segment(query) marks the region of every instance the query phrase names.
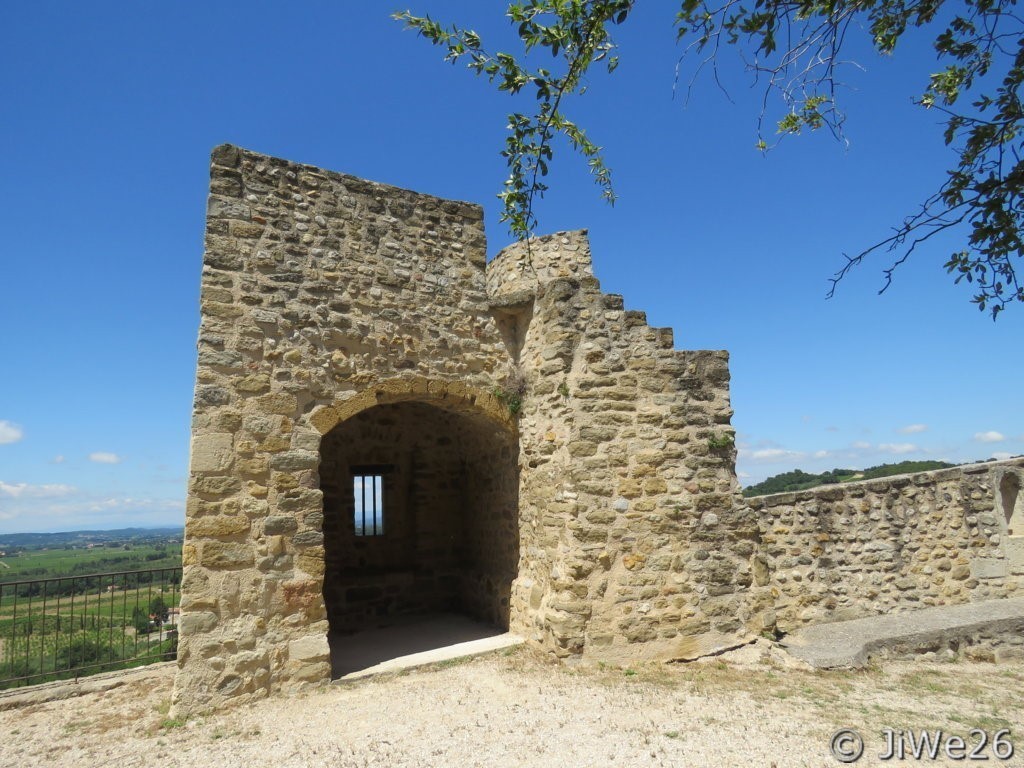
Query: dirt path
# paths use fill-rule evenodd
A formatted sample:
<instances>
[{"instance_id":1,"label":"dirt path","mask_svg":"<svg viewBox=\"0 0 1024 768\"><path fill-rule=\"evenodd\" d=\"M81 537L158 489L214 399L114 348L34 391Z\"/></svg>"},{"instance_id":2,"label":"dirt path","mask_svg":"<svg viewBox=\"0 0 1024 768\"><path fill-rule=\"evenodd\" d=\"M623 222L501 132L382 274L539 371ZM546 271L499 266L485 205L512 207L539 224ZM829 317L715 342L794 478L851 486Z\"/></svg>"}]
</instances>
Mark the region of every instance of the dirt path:
<instances>
[{"instance_id":1,"label":"dirt path","mask_svg":"<svg viewBox=\"0 0 1024 768\"><path fill-rule=\"evenodd\" d=\"M828 752L829 737L841 726L862 731L868 750L858 765L891 765L877 758L885 746L881 729L941 729L968 738L971 728L1007 729L1020 754L1008 761L988 760L987 766L1024 766L1024 664L893 662L862 673L817 673L784 669L762 661L742 666L716 662L686 666L583 670L555 665L522 649L510 653L274 698L181 724L166 719L173 669L166 667L114 690L0 712L0 766L71 766L151 765L255 768L378 766L385 768L540 766L558 768L581 766L741 766L751 768L840 765ZM923 760L928 765L965 765L941 760Z\"/></svg>"}]
</instances>

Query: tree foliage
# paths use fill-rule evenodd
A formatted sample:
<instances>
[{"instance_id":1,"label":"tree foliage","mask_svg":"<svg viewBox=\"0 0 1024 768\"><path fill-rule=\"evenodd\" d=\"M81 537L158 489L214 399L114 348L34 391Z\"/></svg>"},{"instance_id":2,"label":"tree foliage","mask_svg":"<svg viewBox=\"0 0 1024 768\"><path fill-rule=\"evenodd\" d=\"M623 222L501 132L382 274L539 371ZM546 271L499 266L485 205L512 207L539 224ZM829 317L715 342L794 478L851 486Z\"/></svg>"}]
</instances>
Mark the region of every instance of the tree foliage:
<instances>
[{"instance_id":1,"label":"tree foliage","mask_svg":"<svg viewBox=\"0 0 1024 768\"><path fill-rule=\"evenodd\" d=\"M581 128L567 118L561 107L565 96L586 91L583 78L593 64L602 63L611 74L619 62L611 53L615 48L609 28L625 21L633 4L632 0L602 0L595 2L575 2L571 0L536 0L508 4L508 14L528 55L534 49L547 49L555 63L555 69L527 66L524 59L502 52L488 52L476 32L454 26L446 28L428 16L418 17L407 11L393 15L436 45L446 48L445 60L453 63L464 59L472 72L484 76L501 90L515 95L526 89L534 92L538 104L533 114L517 112L508 115L508 136L503 154L511 171L499 196L503 203L502 221L507 221L512 232L522 240L531 235L536 224L533 202L547 190L544 180L553 156L553 138L561 134L585 159L606 200L614 204L611 175L599 148Z\"/></svg>"},{"instance_id":2,"label":"tree foliage","mask_svg":"<svg viewBox=\"0 0 1024 768\"><path fill-rule=\"evenodd\" d=\"M743 496L750 497L809 489L823 485L828 485L854 481L882 478L902 474L920 472L951 467L955 465L946 462L930 460L917 461L910 460L896 463L878 465L862 470L836 468L819 474L811 474L798 469L770 477L760 483L743 488Z\"/></svg>"},{"instance_id":3,"label":"tree foliage","mask_svg":"<svg viewBox=\"0 0 1024 768\"><path fill-rule=\"evenodd\" d=\"M159 626L166 622L169 616L169 609L166 603L162 597L158 596L151 601L149 609L149 615L152 616Z\"/></svg>"},{"instance_id":4,"label":"tree foliage","mask_svg":"<svg viewBox=\"0 0 1024 768\"><path fill-rule=\"evenodd\" d=\"M149 616L141 607L135 606L132 611L131 622L137 636L141 635L148 634L150 630L150 623Z\"/></svg>"},{"instance_id":5,"label":"tree foliage","mask_svg":"<svg viewBox=\"0 0 1024 768\"><path fill-rule=\"evenodd\" d=\"M1015 0L679 0L671 20L696 73L708 66L715 71L724 45L735 47L764 86L764 105L758 120L757 148L770 149L766 125L779 137L824 128L842 138L844 121L837 76L849 35L866 28L878 53L891 54L909 29L929 26L940 65L916 100L920 106L945 114L945 142L953 149L955 161L942 184L887 237L851 256L833 278L829 296L849 270L877 251L892 251L895 259L885 271L884 292L898 267L926 240L949 229L963 235L963 246L949 256L944 267L956 280L975 284L974 304L996 316L1013 302L1024 302L1024 286L1017 273L1021 258L1024 175L1021 132L1024 117L1019 91L1024 75L1024 22L1015 12ZM586 92L586 75L595 64L613 72L618 62L612 30L627 22L636 0L523 0L508 3L507 14L523 47L520 55L488 50L476 32L404 11L394 17L445 51L445 61L463 63L510 95L526 91L535 95L536 109L510 114L504 151L510 172L502 191L503 219L520 240L531 235L536 225L535 204L547 188L544 182L554 155L553 141L560 135L585 158L604 198L614 203L611 174L600 149L565 113L565 97ZM551 62L547 67L530 64L545 51ZM781 103L780 115L769 119L771 100Z\"/></svg>"}]
</instances>

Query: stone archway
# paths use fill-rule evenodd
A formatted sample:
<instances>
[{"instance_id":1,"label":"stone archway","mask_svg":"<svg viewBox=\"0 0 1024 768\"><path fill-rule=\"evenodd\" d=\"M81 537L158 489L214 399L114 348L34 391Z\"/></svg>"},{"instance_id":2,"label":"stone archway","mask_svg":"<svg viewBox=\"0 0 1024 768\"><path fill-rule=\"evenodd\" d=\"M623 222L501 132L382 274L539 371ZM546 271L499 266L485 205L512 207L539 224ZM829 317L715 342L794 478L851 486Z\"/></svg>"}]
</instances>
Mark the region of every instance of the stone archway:
<instances>
[{"instance_id":1,"label":"stone archway","mask_svg":"<svg viewBox=\"0 0 1024 768\"><path fill-rule=\"evenodd\" d=\"M323 500L324 575L323 597L333 638L410 621L411 617L456 613L508 631L512 586L518 574L520 543L518 499L518 438L505 408L491 396L415 379L386 383L331 409L330 421L341 418L321 436L319 476ZM332 658L334 670L345 669L344 660ZM318 429L330 423L318 413ZM343 646L332 641L333 657Z\"/></svg>"}]
</instances>

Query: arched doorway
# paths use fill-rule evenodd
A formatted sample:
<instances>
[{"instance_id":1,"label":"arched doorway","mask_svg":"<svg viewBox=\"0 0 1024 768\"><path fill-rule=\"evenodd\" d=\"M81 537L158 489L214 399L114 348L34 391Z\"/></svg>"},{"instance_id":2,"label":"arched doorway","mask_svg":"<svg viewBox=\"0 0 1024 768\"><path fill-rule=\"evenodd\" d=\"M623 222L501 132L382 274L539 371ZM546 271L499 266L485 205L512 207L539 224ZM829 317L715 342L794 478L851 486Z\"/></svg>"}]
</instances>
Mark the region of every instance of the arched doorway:
<instances>
[{"instance_id":1,"label":"arched doorway","mask_svg":"<svg viewBox=\"0 0 1024 768\"><path fill-rule=\"evenodd\" d=\"M415 637L414 619L459 614L504 631L508 629L510 593L519 563L518 444L511 429L467 408L454 409L422 400L376 404L347 418L324 435L321 444L320 483L324 498L325 599L332 640L332 662L336 675L347 670L343 637L396 625L409 626L406 636Z\"/></svg>"}]
</instances>

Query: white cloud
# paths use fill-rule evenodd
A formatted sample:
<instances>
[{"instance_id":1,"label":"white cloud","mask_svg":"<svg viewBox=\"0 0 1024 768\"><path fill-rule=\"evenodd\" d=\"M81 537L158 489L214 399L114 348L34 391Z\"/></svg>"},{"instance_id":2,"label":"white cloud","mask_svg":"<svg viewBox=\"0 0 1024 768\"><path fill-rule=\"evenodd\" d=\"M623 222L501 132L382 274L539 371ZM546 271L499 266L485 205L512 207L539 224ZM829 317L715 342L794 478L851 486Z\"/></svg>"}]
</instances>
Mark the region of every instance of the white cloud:
<instances>
[{"instance_id":1,"label":"white cloud","mask_svg":"<svg viewBox=\"0 0 1024 768\"><path fill-rule=\"evenodd\" d=\"M863 441L856 441L852 443L852 447L859 450L867 450L872 448L871 443Z\"/></svg>"},{"instance_id":2,"label":"white cloud","mask_svg":"<svg viewBox=\"0 0 1024 768\"><path fill-rule=\"evenodd\" d=\"M819 450L813 453L813 458L817 459L821 459L826 458L832 455L831 451L825 450Z\"/></svg>"},{"instance_id":3,"label":"white cloud","mask_svg":"<svg viewBox=\"0 0 1024 768\"><path fill-rule=\"evenodd\" d=\"M21 498L56 498L66 496L77 491L73 486L61 484L54 484L32 485L24 483L10 484L0 481L0 497L20 499Z\"/></svg>"},{"instance_id":4,"label":"white cloud","mask_svg":"<svg viewBox=\"0 0 1024 768\"><path fill-rule=\"evenodd\" d=\"M106 452L96 452L89 454L89 460L97 463L112 464L117 464L121 462L121 458L117 454Z\"/></svg>"},{"instance_id":5,"label":"white cloud","mask_svg":"<svg viewBox=\"0 0 1024 768\"><path fill-rule=\"evenodd\" d=\"M917 445L909 443L885 443L878 446L879 450L885 452L895 454L908 454L919 450Z\"/></svg>"},{"instance_id":6,"label":"white cloud","mask_svg":"<svg viewBox=\"0 0 1024 768\"><path fill-rule=\"evenodd\" d=\"M839 432L840 430L837 426L831 425L825 427L825 431L830 432Z\"/></svg>"},{"instance_id":7,"label":"white cloud","mask_svg":"<svg viewBox=\"0 0 1024 768\"><path fill-rule=\"evenodd\" d=\"M1004 435L996 431L977 432L974 436L974 439L979 442L990 443L1001 442L1006 439Z\"/></svg>"},{"instance_id":8,"label":"white cloud","mask_svg":"<svg viewBox=\"0 0 1024 768\"><path fill-rule=\"evenodd\" d=\"M184 509L184 504L179 500L164 500L140 499L129 497L109 497L84 501L71 505L65 505L64 510L95 512L115 512L147 510L151 511Z\"/></svg>"},{"instance_id":9,"label":"white cloud","mask_svg":"<svg viewBox=\"0 0 1024 768\"><path fill-rule=\"evenodd\" d=\"M896 431L902 434L915 434L925 432L928 428L928 426L924 424L913 424L902 427Z\"/></svg>"},{"instance_id":10,"label":"white cloud","mask_svg":"<svg viewBox=\"0 0 1024 768\"><path fill-rule=\"evenodd\" d=\"M745 452L746 456L754 461L771 462L785 460L797 460L803 458L806 454L800 452L792 451L780 448L766 448L757 450Z\"/></svg>"},{"instance_id":11,"label":"white cloud","mask_svg":"<svg viewBox=\"0 0 1024 768\"><path fill-rule=\"evenodd\" d=\"M61 464L65 462L65 457L62 455L56 455L51 461L51 463L56 464Z\"/></svg>"},{"instance_id":12,"label":"white cloud","mask_svg":"<svg viewBox=\"0 0 1024 768\"><path fill-rule=\"evenodd\" d=\"M5 488L0 488L0 520L6 533L81 530L96 530L136 526L181 525L184 519L184 503L181 499L96 496L81 492L69 486L22 486L5 486L15 489L16 496L5 497ZM44 490L52 497L46 500L42 495Z\"/></svg>"},{"instance_id":13,"label":"white cloud","mask_svg":"<svg viewBox=\"0 0 1024 768\"><path fill-rule=\"evenodd\" d=\"M24 433L22 428L8 421L0 420L0 444L10 444L20 441L23 437Z\"/></svg>"},{"instance_id":14,"label":"white cloud","mask_svg":"<svg viewBox=\"0 0 1024 768\"><path fill-rule=\"evenodd\" d=\"M1012 458L1012 454L1010 452L998 451L992 453L992 458L1000 461L1005 460Z\"/></svg>"}]
</instances>

